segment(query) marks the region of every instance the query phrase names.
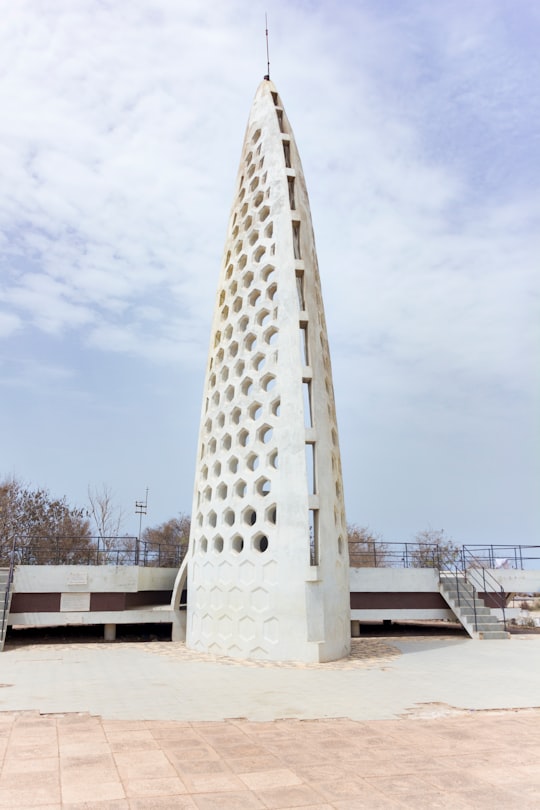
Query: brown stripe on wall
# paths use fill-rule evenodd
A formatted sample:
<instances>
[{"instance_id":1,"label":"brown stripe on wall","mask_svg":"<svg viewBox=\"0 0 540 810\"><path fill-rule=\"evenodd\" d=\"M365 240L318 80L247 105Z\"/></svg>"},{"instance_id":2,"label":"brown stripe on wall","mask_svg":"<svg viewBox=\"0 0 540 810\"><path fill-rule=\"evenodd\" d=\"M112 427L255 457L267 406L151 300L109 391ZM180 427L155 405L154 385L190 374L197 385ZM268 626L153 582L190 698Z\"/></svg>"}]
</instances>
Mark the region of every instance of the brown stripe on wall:
<instances>
[{"instance_id":1,"label":"brown stripe on wall","mask_svg":"<svg viewBox=\"0 0 540 810\"><path fill-rule=\"evenodd\" d=\"M350 596L350 605L351 609L375 610L386 609L391 609L395 610L404 609L448 609L448 605L439 592L352 592Z\"/></svg>"},{"instance_id":2,"label":"brown stripe on wall","mask_svg":"<svg viewBox=\"0 0 540 810\"><path fill-rule=\"evenodd\" d=\"M11 601L10 612L13 613L36 612L60 612L60 601L61 597L60 593L13 593Z\"/></svg>"}]
</instances>

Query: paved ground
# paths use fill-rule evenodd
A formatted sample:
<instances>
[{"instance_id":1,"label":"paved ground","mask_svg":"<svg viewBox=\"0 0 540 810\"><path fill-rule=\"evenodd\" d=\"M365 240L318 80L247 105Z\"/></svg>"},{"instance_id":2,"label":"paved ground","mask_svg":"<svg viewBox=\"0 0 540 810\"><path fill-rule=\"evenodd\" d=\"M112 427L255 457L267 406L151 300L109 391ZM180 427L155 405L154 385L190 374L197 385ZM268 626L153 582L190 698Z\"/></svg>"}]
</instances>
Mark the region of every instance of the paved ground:
<instances>
[{"instance_id":1,"label":"paved ground","mask_svg":"<svg viewBox=\"0 0 540 810\"><path fill-rule=\"evenodd\" d=\"M257 808L336 810L386 807L447 808L539 808L540 800L540 638L523 636L500 642L478 642L453 638L359 639L352 658L342 663L304 666L244 664L191 653L182 645L169 643L8 646L0 658L0 808L78 808L148 810L163 808L238 810Z\"/></svg>"}]
</instances>

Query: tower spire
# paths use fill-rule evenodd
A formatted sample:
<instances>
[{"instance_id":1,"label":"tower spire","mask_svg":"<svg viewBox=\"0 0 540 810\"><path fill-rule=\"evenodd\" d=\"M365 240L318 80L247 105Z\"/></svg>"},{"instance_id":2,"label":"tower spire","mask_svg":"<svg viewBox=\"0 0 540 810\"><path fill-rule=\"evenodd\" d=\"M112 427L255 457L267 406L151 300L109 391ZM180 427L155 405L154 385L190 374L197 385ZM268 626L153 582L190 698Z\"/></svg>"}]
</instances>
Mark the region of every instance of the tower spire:
<instances>
[{"instance_id":1,"label":"tower spire","mask_svg":"<svg viewBox=\"0 0 540 810\"><path fill-rule=\"evenodd\" d=\"M309 204L302 168L293 133L277 89L268 81L262 81L257 91L246 130L219 281L202 403L189 550L175 583L175 604L179 604L187 576L186 644L189 648L237 658L285 661L323 662L347 656L350 648L349 572L340 456L329 351Z\"/></svg>"},{"instance_id":2,"label":"tower spire","mask_svg":"<svg viewBox=\"0 0 540 810\"><path fill-rule=\"evenodd\" d=\"M270 72L269 49L269 36L268 27L267 14L265 11L265 26L266 44L267 66L267 72L263 79L270 81Z\"/></svg>"}]
</instances>

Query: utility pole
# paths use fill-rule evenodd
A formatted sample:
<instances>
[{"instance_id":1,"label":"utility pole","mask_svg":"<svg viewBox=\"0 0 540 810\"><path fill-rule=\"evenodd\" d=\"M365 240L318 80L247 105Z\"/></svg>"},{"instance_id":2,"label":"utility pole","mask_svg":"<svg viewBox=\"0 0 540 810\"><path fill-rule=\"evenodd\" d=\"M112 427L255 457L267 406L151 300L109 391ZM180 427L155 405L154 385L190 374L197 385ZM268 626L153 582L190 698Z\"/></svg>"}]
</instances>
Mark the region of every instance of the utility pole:
<instances>
[{"instance_id":1,"label":"utility pole","mask_svg":"<svg viewBox=\"0 0 540 810\"><path fill-rule=\"evenodd\" d=\"M142 516L147 514L148 498L148 488L147 486L145 496L145 501L135 501L135 514L139 514L139 530L137 539L136 543L135 556L135 565L139 566L140 550L140 544L142 524Z\"/></svg>"}]
</instances>

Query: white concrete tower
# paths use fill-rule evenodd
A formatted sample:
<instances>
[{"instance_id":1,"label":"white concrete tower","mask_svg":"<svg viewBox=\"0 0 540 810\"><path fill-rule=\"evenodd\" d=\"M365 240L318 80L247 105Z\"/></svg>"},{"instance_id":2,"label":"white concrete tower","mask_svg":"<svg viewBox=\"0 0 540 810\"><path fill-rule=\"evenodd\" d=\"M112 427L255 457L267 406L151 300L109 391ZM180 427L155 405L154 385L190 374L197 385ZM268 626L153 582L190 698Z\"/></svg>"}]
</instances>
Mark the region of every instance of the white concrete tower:
<instances>
[{"instance_id":1,"label":"white concrete tower","mask_svg":"<svg viewBox=\"0 0 540 810\"><path fill-rule=\"evenodd\" d=\"M346 657L350 648L348 553L339 446L328 343L308 197L297 146L274 83L265 79L257 90L246 131L218 289L205 384L199 440L188 563L187 645L192 648L241 658L319 662Z\"/></svg>"}]
</instances>

